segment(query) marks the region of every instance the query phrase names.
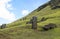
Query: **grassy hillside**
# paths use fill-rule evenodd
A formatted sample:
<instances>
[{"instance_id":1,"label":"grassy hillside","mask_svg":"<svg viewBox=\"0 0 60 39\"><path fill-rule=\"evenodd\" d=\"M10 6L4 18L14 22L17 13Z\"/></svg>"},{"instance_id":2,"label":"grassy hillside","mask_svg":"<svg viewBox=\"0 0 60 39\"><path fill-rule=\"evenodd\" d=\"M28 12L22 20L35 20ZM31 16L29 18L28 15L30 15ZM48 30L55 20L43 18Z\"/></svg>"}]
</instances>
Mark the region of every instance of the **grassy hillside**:
<instances>
[{"instance_id":1,"label":"grassy hillside","mask_svg":"<svg viewBox=\"0 0 60 39\"><path fill-rule=\"evenodd\" d=\"M30 14L23 18L19 19L16 21L9 24L7 24L7 28L3 29L0 29L0 39L60 39L60 8L59 8L52 10L50 6L51 5L47 5L47 6L40 10L38 9L40 8L38 8L30 13ZM31 28L31 24L26 24L26 22L30 21L30 20L33 16L37 16L39 22L42 18L42 17L47 18L48 18L48 19L42 22L41 22L36 23L39 25L37 27L39 28L36 30L32 30ZM42 26L43 26L47 24L50 24L48 23L53 23L57 25L57 28L49 30L50 31L40 31Z\"/></svg>"}]
</instances>

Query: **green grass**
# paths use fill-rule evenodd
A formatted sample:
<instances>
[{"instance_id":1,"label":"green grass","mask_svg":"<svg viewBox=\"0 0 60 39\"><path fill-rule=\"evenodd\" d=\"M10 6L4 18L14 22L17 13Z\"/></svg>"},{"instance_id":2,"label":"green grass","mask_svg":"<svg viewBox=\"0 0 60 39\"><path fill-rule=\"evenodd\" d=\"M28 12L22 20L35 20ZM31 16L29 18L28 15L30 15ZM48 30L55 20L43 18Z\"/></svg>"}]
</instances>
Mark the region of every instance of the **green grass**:
<instances>
[{"instance_id":1,"label":"green grass","mask_svg":"<svg viewBox=\"0 0 60 39\"><path fill-rule=\"evenodd\" d=\"M49 4L48 6L47 6L43 9L39 11L37 10L39 9L37 9L33 11L28 15L25 17L23 17L27 19L23 20L22 19L24 18L19 19L16 21L9 24L7 24L7 28L3 29L0 29L0 39L60 39L60 8L52 10ZM30 20L33 16L37 16L39 22L42 18L42 17L47 18L48 18L48 19L42 22L36 23L39 25L37 27L39 28L36 30L32 30L31 28L31 24L26 24L26 22L30 21ZM49 30L50 31L41 31L42 28L41 27L47 24L50 24L48 23L53 23L57 25L57 28Z\"/></svg>"}]
</instances>

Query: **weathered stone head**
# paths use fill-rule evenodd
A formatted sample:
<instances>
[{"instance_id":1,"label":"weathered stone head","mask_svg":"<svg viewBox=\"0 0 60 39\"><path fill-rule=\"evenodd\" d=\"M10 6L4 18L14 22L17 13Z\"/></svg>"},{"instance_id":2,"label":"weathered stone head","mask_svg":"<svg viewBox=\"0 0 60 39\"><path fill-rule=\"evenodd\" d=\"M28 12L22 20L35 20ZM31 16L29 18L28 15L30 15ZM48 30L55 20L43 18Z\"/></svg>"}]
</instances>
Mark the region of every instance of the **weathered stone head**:
<instances>
[{"instance_id":1,"label":"weathered stone head","mask_svg":"<svg viewBox=\"0 0 60 39\"><path fill-rule=\"evenodd\" d=\"M32 29L37 29L37 18L38 17L34 16L32 18Z\"/></svg>"}]
</instances>

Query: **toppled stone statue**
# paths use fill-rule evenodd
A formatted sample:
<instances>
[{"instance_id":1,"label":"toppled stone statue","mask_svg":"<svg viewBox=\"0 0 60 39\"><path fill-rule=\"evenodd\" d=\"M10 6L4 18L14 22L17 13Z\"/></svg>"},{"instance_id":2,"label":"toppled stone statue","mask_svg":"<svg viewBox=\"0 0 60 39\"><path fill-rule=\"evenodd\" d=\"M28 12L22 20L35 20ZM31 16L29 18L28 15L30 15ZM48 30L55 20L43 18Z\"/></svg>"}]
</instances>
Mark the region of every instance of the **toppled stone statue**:
<instances>
[{"instance_id":1,"label":"toppled stone statue","mask_svg":"<svg viewBox=\"0 0 60 39\"><path fill-rule=\"evenodd\" d=\"M46 21L48 19L43 17L42 17L41 21Z\"/></svg>"},{"instance_id":2,"label":"toppled stone statue","mask_svg":"<svg viewBox=\"0 0 60 39\"><path fill-rule=\"evenodd\" d=\"M2 24L0 27L2 29L6 28L6 24Z\"/></svg>"},{"instance_id":3,"label":"toppled stone statue","mask_svg":"<svg viewBox=\"0 0 60 39\"><path fill-rule=\"evenodd\" d=\"M42 22L47 20L49 18L42 17L41 20L37 21L37 23Z\"/></svg>"},{"instance_id":4,"label":"toppled stone statue","mask_svg":"<svg viewBox=\"0 0 60 39\"><path fill-rule=\"evenodd\" d=\"M42 26L43 30L47 31L46 30L54 29L56 26L56 24L50 23L49 24L44 26L43 28Z\"/></svg>"},{"instance_id":5,"label":"toppled stone statue","mask_svg":"<svg viewBox=\"0 0 60 39\"><path fill-rule=\"evenodd\" d=\"M26 22L26 24L31 24L33 22Z\"/></svg>"},{"instance_id":6,"label":"toppled stone statue","mask_svg":"<svg viewBox=\"0 0 60 39\"><path fill-rule=\"evenodd\" d=\"M26 24L32 24L32 19L29 20L31 21L26 22Z\"/></svg>"}]
</instances>

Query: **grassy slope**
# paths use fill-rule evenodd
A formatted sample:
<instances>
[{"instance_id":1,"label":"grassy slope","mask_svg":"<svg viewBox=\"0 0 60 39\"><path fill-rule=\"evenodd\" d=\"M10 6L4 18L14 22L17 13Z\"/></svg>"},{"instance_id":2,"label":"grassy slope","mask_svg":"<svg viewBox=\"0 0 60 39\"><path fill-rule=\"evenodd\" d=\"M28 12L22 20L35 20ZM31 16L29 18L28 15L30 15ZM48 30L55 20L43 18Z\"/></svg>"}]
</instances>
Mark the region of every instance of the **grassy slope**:
<instances>
[{"instance_id":1,"label":"grassy slope","mask_svg":"<svg viewBox=\"0 0 60 39\"><path fill-rule=\"evenodd\" d=\"M30 14L25 17L27 19L23 20L20 19L14 22L7 25L7 28L3 29L0 30L0 39L60 39L60 9L51 10L51 7L49 5L43 9L39 11L37 10L39 9L37 9L32 12L30 13L32 14ZM41 20L42 17L49 18L45 21L41 22L38 23L38 29L35 31L31 29L31 25L30 24L26 24L26 22L30 20L32 16L33 17L34 16L37 16L39 21L40 20ZM43 26L49 23L55 23L57 26L57 28L47 31L40 31L41 27L40 29L40 26ZM53 18L52 19L52 17L53 17Z\"/></svg>"}]
</instances>

